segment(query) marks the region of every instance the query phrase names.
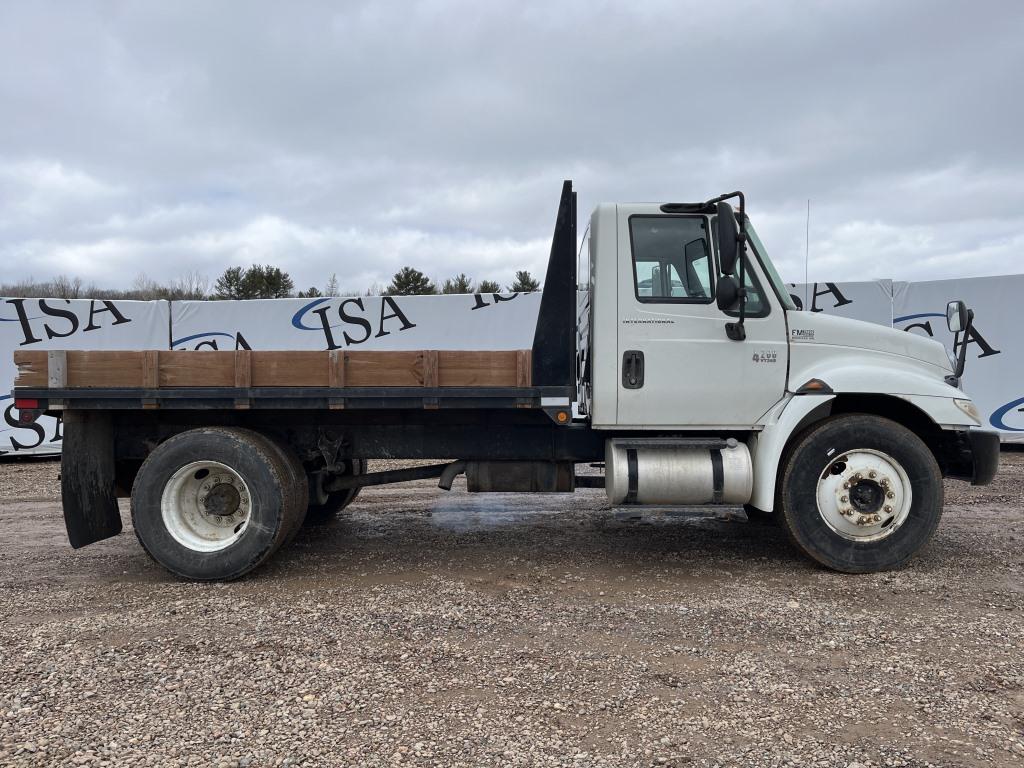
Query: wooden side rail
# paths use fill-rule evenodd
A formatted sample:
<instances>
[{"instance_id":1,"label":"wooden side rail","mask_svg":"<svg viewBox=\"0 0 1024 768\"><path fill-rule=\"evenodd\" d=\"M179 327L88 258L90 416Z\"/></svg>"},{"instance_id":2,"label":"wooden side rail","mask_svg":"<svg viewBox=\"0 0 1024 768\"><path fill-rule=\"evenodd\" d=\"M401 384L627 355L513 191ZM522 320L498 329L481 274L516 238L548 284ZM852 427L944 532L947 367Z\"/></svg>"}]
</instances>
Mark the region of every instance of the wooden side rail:
<instances>
[{"instance_id":1,"label":"wooden side rail","mask_svg":"<svg viewBox=\"0 0 1024 768\"><path fill-rule=\"evenodd\" d=\"M532 387L531 350L493 351L243 351L53 351L19 350L13 353L18 370L14 388L51 389L82 388L133 388L148 389L202 387L331 387Z\"/></svg>"}]
</instances>

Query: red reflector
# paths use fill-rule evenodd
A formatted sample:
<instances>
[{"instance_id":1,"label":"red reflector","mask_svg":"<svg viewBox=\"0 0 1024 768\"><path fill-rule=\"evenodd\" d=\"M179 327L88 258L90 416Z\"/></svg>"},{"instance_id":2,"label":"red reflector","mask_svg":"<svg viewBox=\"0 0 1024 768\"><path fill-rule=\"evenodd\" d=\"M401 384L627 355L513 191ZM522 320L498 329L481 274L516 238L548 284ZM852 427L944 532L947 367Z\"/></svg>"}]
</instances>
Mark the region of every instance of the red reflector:
<instances>
[{"instance_id":1,"label":"red reflector","mask_svg":"<svg viewBox=\"0 0 1024 768\"><path fill-rule=\"evenodd\" d=\"M14 403L15 407L20 410L30 410L39 408L39 403L38 399L19 399L15 398Z\"/></svg>"}]
</instances>

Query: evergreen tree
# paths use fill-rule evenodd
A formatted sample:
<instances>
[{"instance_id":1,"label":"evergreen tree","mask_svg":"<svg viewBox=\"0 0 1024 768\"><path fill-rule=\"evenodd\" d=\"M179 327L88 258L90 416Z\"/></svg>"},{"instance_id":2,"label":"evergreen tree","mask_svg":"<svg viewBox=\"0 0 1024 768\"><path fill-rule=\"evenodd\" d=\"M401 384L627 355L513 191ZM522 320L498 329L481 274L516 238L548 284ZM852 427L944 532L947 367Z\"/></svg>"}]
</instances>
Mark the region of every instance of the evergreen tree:
<instances>
[{"instance_id":1,"label":"evergreen tree","mask_svg":"<svg viewBox=\"0 0 1024 768\"><path fill-rule=\"evenodd\" d=\"M441 288L441 294L470 294L474 292L472 280L462 272L459 275L445 280Z\"/></svg>"},{"instance_id":2,"label":"evergreen tree","mask_svg":"<svg viewBox=\"0 0 1024 768\"><path fill-rule=\"evenodd\" d=\"M499 284L497 281L489 280L482 280L477 287L476 292L481 294L490 293L500 293L501 289Z\"/></svg>"},{"instance_id":3,"label":"evergreen tree","mask_svg":"<svg viewBox=\"0 0 1024 768\"><path fill-rule=\"evenodd\" d=\"M318 298L324 295L314 286L304 291L300 291L296 294L298 298Z\"/></svg>"},{"instance_id":4,"label":"evergreen tree","mask_svg":"<svg viewBox=\"0 0 1024 768\"><path fill-rule=\"evenodd\" d=\"M431 295L437 293L437 287L423 273L413 267L404 267L393 275L391 284L387 288L387 295Z\"/></svg>"},{"instance_id":5,"label":"evergreen tree","mask_svg":"<svg viewBox=\"0 0 1024 768\"><path fill-rule=\"evenodd\" d=\"M540 283L530 275L529 271L521 270L516 272L515 280L508 290L511 292L532 292L538 290Z\"/></svg>"},{"instance_id":6,"label":"evergreen tree","mask_svg":"<svg viewBox=\"0 0 1024 768\"><path fill-rule=\"evenodd\" d=\"M238 299L245 298L242 296L243 268L238 266L227 268L221 276L215 281L214 292L214 298L219 299Z\"/></svg>"},{"instance_id":7,"label":"evergreen tree","mask_svg":"<svg viewBox=\"0 0 1024 768\"><path fill-rule=\"evenodd\" d=\"M268 265L254 265L246 269L239 267L229 267L215 283L214 298L227 299L284 298L293 295L294 283L291 277L279 268Z\"/></svg>"}]
</instances>

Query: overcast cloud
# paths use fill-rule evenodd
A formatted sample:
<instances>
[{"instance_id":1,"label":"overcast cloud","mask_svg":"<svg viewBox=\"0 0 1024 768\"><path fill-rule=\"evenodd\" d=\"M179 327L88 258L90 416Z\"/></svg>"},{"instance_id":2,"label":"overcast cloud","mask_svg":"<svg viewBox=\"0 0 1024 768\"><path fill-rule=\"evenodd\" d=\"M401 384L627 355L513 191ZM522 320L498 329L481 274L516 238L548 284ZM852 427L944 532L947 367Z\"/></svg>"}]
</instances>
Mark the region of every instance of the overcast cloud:
<instances>
[{"instance_id":1,"label":"overcast cloud","mask_svg":"<svg viewBox=\"0 0 1024 768\"><path fill-rule=\"evenodd\" d=\"M1024 2L761 2L499 3L175 2L3 3L0 18L0 281L67 273L101 285L127 287L140 272L164 281L195 269L213 279L228 265L270 262L289 270L299 287L322 284L335 271L344 290L362 289L409 263L440 279L460 271L508 283L517 267L543 273L561 178L575 179L583 219L599 201L701 199L739 187L747 192L752 219L786 280L802 281L806 200L811 198L811 279L921 279L1022 272L1024 240Z\"/></svg>"}]
</instances>

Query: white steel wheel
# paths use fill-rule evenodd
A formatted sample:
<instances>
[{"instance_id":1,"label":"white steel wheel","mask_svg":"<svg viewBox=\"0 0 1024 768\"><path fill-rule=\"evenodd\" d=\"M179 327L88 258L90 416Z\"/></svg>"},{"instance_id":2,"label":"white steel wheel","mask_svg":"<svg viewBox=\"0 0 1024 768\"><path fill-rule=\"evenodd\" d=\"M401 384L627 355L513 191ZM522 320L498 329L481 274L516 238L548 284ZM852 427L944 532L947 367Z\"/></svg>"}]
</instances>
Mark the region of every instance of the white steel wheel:
<instances>
[{"instance_id":1,"label":"white steel wheel","mask_svg":"<svg viewBox=\"0 0 1024 768\"><path fill-rule=\"evenodd\" d=\"M912 505L913 497L910 479L901 464L891 456L879 450L863 448L844 452L828 462L818 480L816 491L817 507L823 521L836 534L845 539L858 542L873 542L882 540L894 534L908 518Z\"/></svg>"},{"instance_id":2,"label":"white steel wheel","mask_svg":"<svg viewBox=\"0 0 1024 768\"><path fill-rule=\"evenodd\" d=\"M253 498L245 481L234 469L220 462L207 460L189 463L172 474L163 489L160 500L161 515L167 531L173 539L183 546L196 552L213 552L225 549L240 539L249 523Z\"/></svg>"}]
</instances>

